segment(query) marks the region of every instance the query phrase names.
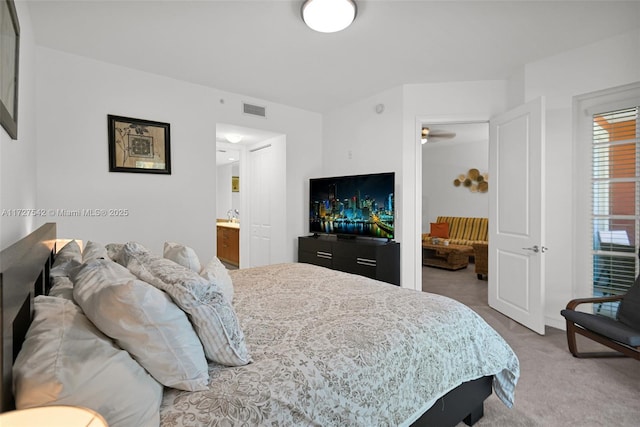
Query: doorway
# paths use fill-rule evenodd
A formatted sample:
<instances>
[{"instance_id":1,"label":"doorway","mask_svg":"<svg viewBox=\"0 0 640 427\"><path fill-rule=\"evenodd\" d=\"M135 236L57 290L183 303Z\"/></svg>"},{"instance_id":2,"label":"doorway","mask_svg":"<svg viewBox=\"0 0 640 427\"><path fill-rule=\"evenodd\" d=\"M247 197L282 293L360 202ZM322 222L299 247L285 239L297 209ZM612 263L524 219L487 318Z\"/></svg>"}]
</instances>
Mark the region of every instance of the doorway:
<instances>
[{"instance_id":1,"label":"doorway","mask_svg":"<svg viewBox=\"0 0 640 427\"><path fill-rule=\"evenodd\" d=\"M437 217L489 218L488 180L479 188L474 180L467 186L464 182L471 171L475 170L484 177L488 177L489 157L489 123L485 121L451 122L431 122L423 121L421 125L423 131L421 134L422 186L421 233L431 233L431 223L437 222ZM434 292L445 277L453 279L468 276L470 282L476 283L486 292L487 282L478 278L486 278L486 274L479 274L475 267L475 254L468 257L471 262L467 266L467 258L461 260L460 269L444 270L430 266L421 265L422 277L422 291Z\"/></svg>"},{"instance_id":2,"label":"doorway","mask_svg":"<svg viewBox=\"0 0 640 427\"><path fill-rule=\"evenodd\" d=\"M228 245L237 247L237 267L244 268L276 262L281 258L278 252L284 245L279 239L285 237L286 216L276 210L280 205L275 203L275 198L267 195L277 194L286 184L286 136L279 133L229 124L219 123L216 126L216 163L217 167L216 200L216 231L221 230L226 236L227 228L236 229L237 241L224 243L216 237L216 255L228 249ZM256 200L262 201L256 205ZM220 229L221 225L227 227Z\"/></svg>"}]
</instances>

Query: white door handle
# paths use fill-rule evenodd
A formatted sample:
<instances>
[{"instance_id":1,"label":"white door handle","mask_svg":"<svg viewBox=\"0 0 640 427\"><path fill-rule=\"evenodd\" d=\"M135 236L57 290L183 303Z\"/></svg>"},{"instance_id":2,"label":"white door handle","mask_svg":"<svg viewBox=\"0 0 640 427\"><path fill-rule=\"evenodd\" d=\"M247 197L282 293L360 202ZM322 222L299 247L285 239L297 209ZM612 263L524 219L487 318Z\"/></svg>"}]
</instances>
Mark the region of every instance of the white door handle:
<instances>
[{"instance_id":1,"label":"white door handle","mask_svg":"<svg viewBox=\"0 0 640 427\"><path fill-rule=\"evenodd\" d=\"M535 246L527 248L523 248L521 249L533 251L534 253L538 253L539 252L544 253L549 250L548 249L546 246L538 247L537 245L533 245Z\"/></svg>"}]
</instances>

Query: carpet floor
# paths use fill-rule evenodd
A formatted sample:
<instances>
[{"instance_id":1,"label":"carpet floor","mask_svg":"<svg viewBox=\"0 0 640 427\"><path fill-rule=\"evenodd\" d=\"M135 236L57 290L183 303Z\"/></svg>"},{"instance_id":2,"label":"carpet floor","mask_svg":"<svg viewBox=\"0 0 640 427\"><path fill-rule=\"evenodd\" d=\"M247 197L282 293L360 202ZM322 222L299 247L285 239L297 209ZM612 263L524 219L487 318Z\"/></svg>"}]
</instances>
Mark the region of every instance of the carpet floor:
<instances>
[{"instance_id":1,"label":"carpet floor","mask_svg":"<svg viewBox=\"0 0 640 427\"><path fill-rule=\"evenodd\" d=\"M423 267L422 291L444 295L460 301L474 310L488 322L511 346L520 360L521 375L516 387L514 407L509 410L493 393L485 402L484 416L475 426L517 427L522 426L595 426L640 426L640 362L629 358L603 358L581 359L574 358L568 351L565 332L548 326L543 337L515 322L488 306L487 280L478 280L471 263L467 269L451 271L428 267ZM579 350L597 350L605 348L579 336L578 346Z\"/></svg>"}]
</instances>

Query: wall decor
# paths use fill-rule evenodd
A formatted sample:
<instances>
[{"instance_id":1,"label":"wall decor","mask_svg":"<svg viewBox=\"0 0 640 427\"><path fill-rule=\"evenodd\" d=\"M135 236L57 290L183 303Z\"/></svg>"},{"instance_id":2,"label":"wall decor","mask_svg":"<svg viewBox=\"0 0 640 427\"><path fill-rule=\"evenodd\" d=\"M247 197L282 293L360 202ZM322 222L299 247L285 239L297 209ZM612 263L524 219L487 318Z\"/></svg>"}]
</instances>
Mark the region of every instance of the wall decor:
<instances>
[{"instance_id":1,"label":"wall decor","mask_svg":"<svg viewBox=\"0 0 640 427\"><path fill-rule=\"evenodd\" d=\"M112 115L108 115L109 172L125 172L171 174L170 149L170 125L166 123Z\"/></svg>"},{"instance_id":2,"label":"wall decor","mask_svg":"<svg viewBox=\"0 0 640 427\"><path fill-rule=\"evenodd\" d=\"M240 190L239 181L239 177L237 176L232 176L232 192L239 192Z\"/></svg>"},{"instance_id":3,"label":"wall decor","mask_svg":"<svg viewBox=\"0 0 640 427\"><path fill-rule=\"evenodd\" d=\"M12 139L17 140L18 99L19 55L20 33L20 29L14 2L13 0L0 0L0 122Z\"/></svg>"},{"instance_id":4,"label":"wall decor","mask_svg":"<svg viewBox=\"0 0 640 427\"><path fill-rule=\"evenodd\" d=\"M458 187L462 185L464 187L468 188L471 192L475 192L486 193L488 190L488 173L481 174L479 170L475 168L471 168L466 174L460 174L453 182L454 186Z\"/></svg>"}]
</instances>

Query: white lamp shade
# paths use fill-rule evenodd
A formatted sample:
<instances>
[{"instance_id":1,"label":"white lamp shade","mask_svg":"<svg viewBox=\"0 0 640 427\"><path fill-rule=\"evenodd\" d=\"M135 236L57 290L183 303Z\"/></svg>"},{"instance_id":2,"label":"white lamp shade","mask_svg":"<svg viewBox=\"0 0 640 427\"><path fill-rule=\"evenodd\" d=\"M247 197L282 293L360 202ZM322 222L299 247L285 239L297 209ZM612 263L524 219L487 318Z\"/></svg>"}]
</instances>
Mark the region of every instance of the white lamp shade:
<instances>
[{"instance_id":1,"label":"white lamp shade","mask_svg":"<svg viewBox=\"0 0 640 427\"><path fill-rule=\"evenodd\" d=\"M102 416L95 412L87 408L68 406L44 406L7 412L0 415L0 426L5 427L31 427L36 426L59 427L108 427L108 425Z\"/></svg>"},{"instance_id":2,"label":"white lamp shade","mask_svg":"<svg viewBox=\"0 0 640 427\"><path fill-rule=\"evenodd\" d=\"M329 33L340 31L348 27L353 21L356 15L356 6L353 0L306 0L302 7L302 17L306 24L312 29L319 32Z\"/></svg>"}]
</instances>

